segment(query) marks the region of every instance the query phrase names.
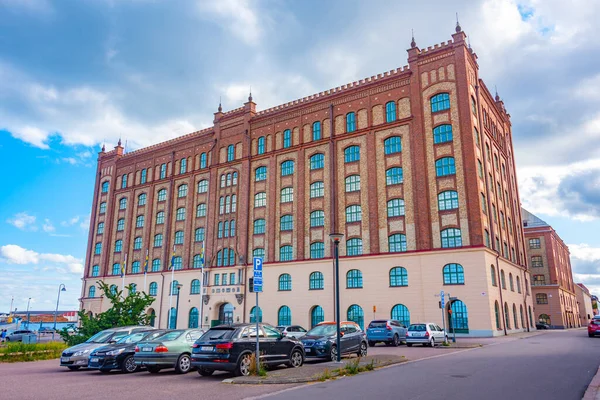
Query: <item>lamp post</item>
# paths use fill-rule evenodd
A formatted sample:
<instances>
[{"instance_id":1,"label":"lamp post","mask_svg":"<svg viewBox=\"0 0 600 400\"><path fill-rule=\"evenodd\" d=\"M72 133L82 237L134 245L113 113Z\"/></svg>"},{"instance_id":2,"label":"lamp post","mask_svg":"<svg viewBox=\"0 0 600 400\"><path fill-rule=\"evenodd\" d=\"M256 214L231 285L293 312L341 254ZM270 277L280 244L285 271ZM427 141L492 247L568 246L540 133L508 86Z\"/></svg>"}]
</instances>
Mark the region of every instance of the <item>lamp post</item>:
<instances>
[{"instance_id":1,"label":"lamp post","mask_svg":"<svg viewBox=\"0 0 600 400\"><path fill-rule=\"evenodd\" d=\"M28 298L28 302L26 314L27 314L27 322L26 326L28 330L29 327L30 318L29 315L29 310L31 298L32 297Z\"/></svg>"},{"instance_id":2,"label":"lamp post","mask_svg":"<svg viewBox=\"0 0 600 400\"><path fill-rule=\"evenodd\" d=\"M177 329L178 310L179 304L179 300L180 290L183 285L181 284L177 284L176 287L177 291L176 296L177 296L176 303L175 317L174 326L172 329Z\"/></svg>"},{"instance_id":3,"label":"lamp post","mask_svg":"<svg viewBox=\"0 0 600 400\"><path fill-rule=\"evenodd\" d=\"M550 320L550 328L551 330L553 326L552 321L553 321L552 314L552 300L551 300L553 296L551 295L553 294L549 294L548 296L549 302L549 310L550 316L549 314Z\"/></svg>"},{"instance_id":4,"label":"lamp post","mask_svg":"<svg viewBox=\"0 0 600 400\"><path fill-rule=\"evenodd\" d=\"M329 235L334 245L335 276L335 309L336 331L336 362L341 362L341 351L340 340L341 336L340 327L340 304L339 281L339 254L338 250L340 241L344 234L338 233L332 233Z\"/></svg>"},{"instance_id":5,"label":"lamp post","mask_svg":"<svg viewBox=\"0 0 600 400\"><path fill-rule=\"evenodd\" d=\"M60 297L61 291L66 291L66 289L65 285L61 283L59 286L58 291L57 301L54 318L54 322L53 331L52 336L53 334L53 341L56 330L57 316L58 310Z\"/></svg>"}]
</instances>

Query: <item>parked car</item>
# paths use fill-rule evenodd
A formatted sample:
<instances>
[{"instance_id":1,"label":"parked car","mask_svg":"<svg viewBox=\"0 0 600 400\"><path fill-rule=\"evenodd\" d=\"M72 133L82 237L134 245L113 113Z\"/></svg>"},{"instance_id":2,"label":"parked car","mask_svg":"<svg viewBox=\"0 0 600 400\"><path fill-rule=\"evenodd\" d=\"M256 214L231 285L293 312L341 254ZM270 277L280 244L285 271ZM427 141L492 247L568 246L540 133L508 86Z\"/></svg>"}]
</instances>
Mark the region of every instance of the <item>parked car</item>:
<instances>
[{"instance_id":1,"label":"parked car","mask_svg":"<svg viewBox=\"0 0 600 400\"><path fill-rule=\"evenodd\" d=\"M6 336L6 341L9 342L22 342L25 335L28 335L35 334L33 331L29 330L16 330Z\"/></svg>"},{"instance_id":2,"label":"parked car","mask_svg":"<svg viewBox=\"0 0 600 400\"><path fill-rule=\"evenodd\" d=\"M589 337L593 337L597 335L600 335L600 319L593 318L589 323L587 328L588 330L588 335Z\"/></svg>"},{"instance_id":3,"label":"parked car","mask_svg":"<svg viewBox=\"0 0 600 400\"><path fill-rule=\"evenodd\" d=\"M301 338L307 358L326 358L332 360L336 360L338 350L336 346L336 332L337 330L335 322L321 322L309 331ZM340 327L341 339L340 337L341 355L345 355L355 353L359 356L367 356L367 337L358 324L351 322L341 322Z\"/></svg>"},{"instance_id":4,"label":"parked car","mask_svg":"<svg viewBox=\"0 0 600 400\"><path fill-rule=\"evenodd\" d=\"M246 376L250 374L251 362L251 356L256 350L256 324L245 324L221 325L211 328L194 344L192 354L192 366L196 367L201 376L210 376L217 370L234 372L236 376ZM285 336L275 327L265 324L259 324L259 346L261 362L270 367L285 364L290 367L297 368L303 365L305 357L302 342L292 336Z\"/></svg>"},{"instance_id":5,"label":"parked car","mask_svg":"<svg viewBox=\"0 0 600 400\"><path fill-rule=\"evenodd\" d=\"M284 336L291 337L299 338L305 335L307 331L307 330L302 327L298 325L290 325L288 326L278 326L276 327Z\"/></svg>"},{"instance_id":6,"label":"parked car","mask_svg":"<svg viewBox=\"0 0 600 400\"><path fill-rule=\"evenodd\" d=\"M135 364L134 357L136 344L141 341L150 341L163 334L167 331L156 329L136 332L122 338L115 343L104 346L96 349L91 352L88 364L88 369L97 369L101 372L105 373L109 372L113 369L118 369L125 373L130 373L138 371L141 368Z\"/></svg>"},{"instance_id":7,"label":"parked car","mask_svg":"<svg viewBox=\"0 0 600 400\"><path fill-rule=\"evenodd\" d=\"M429 322L427 323L411 324L408 329L406 341L407 346L411 347L414 344L423 344L423 346L429 346L433 347L438 343L448 342L448 337L445 331L435 323Z\"/></svg>"},{"instance_id":8,"label":"parked car","mask_svg":"<svg viewBox=\"0 0 600 400\"><path fill-rule=\"evenodd\" d=\"M373 320L369 325L366 331L369 346L372 347L378 342L382 342L388 345L397 346L403 342L406 342L407 332L407 328L400 321L394 320Z\"/></svg>"},{"instance_id":9,"label":"parked car","mask_svg":"<svg viewBox=\"0 0 600 400\"><path fill-rule=\"evenodd\" d=\"M90 338L85 342L69 348L63 351L60 360L60 365L68 368L71 370L75 370L88 367L89 356L92 351L109 343L115 343L120 339L134 332L149 330L154 328L147 326L128 326L124 327L112 328L100 332Z\"/></svg>"},{"instance_id":10,"label":"parked car","mask_svg":"<svg viewBox=\"0 0 600 400\"><path fill-rule=\"evenodd\" d=\"M536 329L541 330L546 329L550 329L550 325L547 324L542 322L536 322Z\"/></svg>"},{"instance_id":11,"label":"parked car","mask_svg":"<svg viewBox=\"0 0 600 400\"><path fill-rule=\"evenodd\" d=\"M195 341L203 335L204 331L200 329L181 329L169 331L149 341L143 341L138 343L135 348L135 354L134 358L136 366L145 367L151 373L157 373L162 369L174 368L177 373L182 374L188 373L191 369L190 356L192 352L192 347Z\"/></svg>"},{"instance_id":12,"label":"parked car","mask_svg":"<svg viewBox=\"0 0 600 400\"><path fill-rule=\"evenodd\" d=\"M53 333L56 331L51 327L40 327L40 329L38 331L39 334Z\"/></svg>"}]
</instances>

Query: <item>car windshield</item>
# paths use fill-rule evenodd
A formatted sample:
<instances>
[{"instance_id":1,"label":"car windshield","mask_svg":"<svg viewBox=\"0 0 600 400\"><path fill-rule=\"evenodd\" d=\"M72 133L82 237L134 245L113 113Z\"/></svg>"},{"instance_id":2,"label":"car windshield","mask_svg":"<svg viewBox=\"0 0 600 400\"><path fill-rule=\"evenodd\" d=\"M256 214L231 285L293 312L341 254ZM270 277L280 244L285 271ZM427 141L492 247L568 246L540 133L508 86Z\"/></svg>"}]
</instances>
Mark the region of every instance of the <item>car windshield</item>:
<instances>
[{"instance_id":1,"label":"car windshield","mask_svg":"<svg viewBox=\"0 0 600 400\"><path fill-rule=\"evenodd\" d=\"M145 332L138 332L126 336L118 340L117 343L122 343L126 344L131 343L136 343L142 340L149 333Z\"/></svg>"},{"instance_id":2,"label":"car windshield","mask_svg":"<svg viewBox=\"0 0 600 400\"><path fill-rule=\"evenodd\" d=\"M86 341L88 343L107 343L114 333L114 331L102 331L93 336Z\"/></svg>"},{"instance_id":3,"label":"car windshield","mask_svg":"<svg viewBox=\"0 0 600 400\"><path fill-rule=\"evenodd\" d=\"M170 341L175 340L181 336L184 332L184 330L174 330L176 331L171 331L164 334L153 339L153 340L160 341Z\"/></svg>"},{"instance_id":4,"label":"car windshield","mask_svg":"<svg viewBox=\"0 0 600 400\"><path fill-rule=\"evenodd\" d=\"M368 328L386 328L387 324L387 321L373 321L369 324Z\"/></svg>"},{"instance_id":5,"label":"car windshield","mask_svg":"<svg viewBox=\"0 0 600 400\"><path fill-rule=\"evenodd\" d=\"M335 334L336 332L336 325L332 324L325 324L323 325L319 325L315 327L308 331L306 335L309 336L331 336Z\"/></svg>"},{"instance_id":6,"label":"car windshield","mask_svg":"<svg viewBox=\"0 0 600 400\"><path fill-rule=\"evenodd\" d=\"M200 341L222 340L226 340L232 338L236 330L229 328L218 328L216 329L212 328L205 333L199 340Z\"/></svg>"},{"instance_id":7,"label":"car windshield","mask_svg":"<svg viewBox=\"0 0 600 400\"><path fill-rule=\"evenodd\" d=\"M408 329L410 331L426 331L426 325L424 324L413 324L415 325L411 325Z\"/></svg>"}]
</instances>

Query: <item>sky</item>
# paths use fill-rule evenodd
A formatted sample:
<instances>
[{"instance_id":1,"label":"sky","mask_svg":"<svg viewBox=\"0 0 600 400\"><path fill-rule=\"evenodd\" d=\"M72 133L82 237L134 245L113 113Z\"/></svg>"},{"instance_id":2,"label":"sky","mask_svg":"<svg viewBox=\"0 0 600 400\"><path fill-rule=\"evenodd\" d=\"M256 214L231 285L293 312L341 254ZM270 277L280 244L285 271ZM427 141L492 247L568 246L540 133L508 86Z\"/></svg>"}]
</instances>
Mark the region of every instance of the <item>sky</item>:
<instances>
[{"instance_id":1,"label":"sky","mask_svg":"<svg viewBox=\"0 0 600 400\"><path fill-rule=\"evenodd\" d=\"M600 77L599 2L548 0L391 1L375 0L177 0L0 0L0 169L4 188L0 197L0 311L7 311L14 296L14 309L25 310L31 297L31 309L54 310L59 284L66 284L60 299L60 309L78 309L97 156L103 143L111 150L121 137L129 151L211 126L220 98L225 111L242 106L250 90L260 110L406 65L412 28L418 46L426 47L452 39L457 15L479 60L480 74L490 89L496 87L511 117L520 193L523 206L550 224L569 246L575 281L584 283L600 296L600 134Z\"/></svg>"}]
</instances>

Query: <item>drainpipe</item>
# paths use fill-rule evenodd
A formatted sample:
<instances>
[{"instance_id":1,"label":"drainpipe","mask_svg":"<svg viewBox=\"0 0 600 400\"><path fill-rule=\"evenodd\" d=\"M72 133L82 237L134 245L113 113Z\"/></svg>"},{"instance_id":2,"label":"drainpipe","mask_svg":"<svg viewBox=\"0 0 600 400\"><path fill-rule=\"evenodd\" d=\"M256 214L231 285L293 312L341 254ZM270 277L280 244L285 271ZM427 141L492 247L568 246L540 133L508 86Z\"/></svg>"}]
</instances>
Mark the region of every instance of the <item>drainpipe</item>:
<instances>
[{"instance_id":1,"label":"drainpipe","mask_svg":"<svg viewBox=\"0 0 600 400\"><path fill-rule=\"evenodd\" d=\"M506 322L506 313L505 313L503 297L502 292L502 282L500 278L500 270L498 261L500 254L497 250L496 255L496 272L498 276L498 280L499 284L498 284L501 303L501 311L503 323L503 329L505 337L507 335Z\"/></svg>"},{"instance_id":2,"label":"drainpipe","mask_svg":"<svg viewBox=\"0 0 600 400\"><path fill-rule=\"evenodd\" d=\"M337 189L336 182L337 182L335 165L336 155L335 157L336 152L334 138L334 106L332 102L329 107L329 112L330 120L329 124L330 128L329 149L330 157L331 189L330 194L330 213L331 211L330 219L331 223L330 229L330 233L338 233L337 228L337 203L335 195ZM335 276L335 258L332 254L332 276ZM335 289L332 292L332 303L335 309L336 299L336 294ZM331 242L330 240L330 246L334 246Z\"/></svg>"},{"instance_id":3,"label":"drainpipe","mask_svg":"<svg viewBox=\"0 0 600 400\"><path fill-rule=\"evenodd\" d=\"M159 306L157 320L158 318L158 324L157 328L160 329L160 319L162 315L162 311L164 287L164 279L165 277L163 272L161 271L160 273L162 277L161 286L161 294Z\"/></svg>"},{"instance_id":4,"label":"drainpipe","mask_svg":"<svg viewBox=\"0 0 600 400\"><path fill-rule=\"evenodd\" d=\"M246 238L246 250L245 265L243 269L244 273L242 278L244 283L243 285L244 289L243 310L242 321L245 321L246 314L247 310L247 306L248 286L246 283L248 278L247 274L249 269L250 249L250 233L249 235L250 229L249 225L250 217L249 206L251 199L251 193L250 188L251 182L252 168L251 159L252 161L252 156L251 139L249 134L249 130L247 128L246 132L246 136L248 140L249 155L248 160L247 187L248 194L247 197L248 201L246 205L248 209L246 211L246 231L248 234Z\"/></svg>"}]
</instances>

